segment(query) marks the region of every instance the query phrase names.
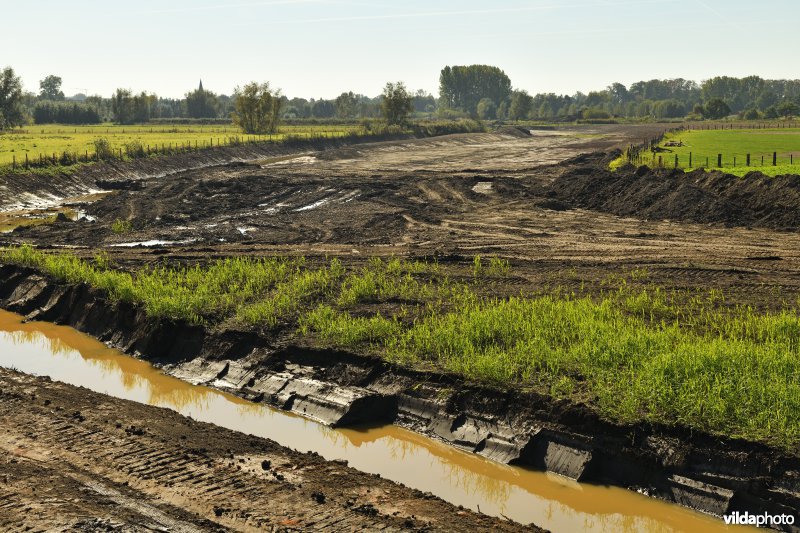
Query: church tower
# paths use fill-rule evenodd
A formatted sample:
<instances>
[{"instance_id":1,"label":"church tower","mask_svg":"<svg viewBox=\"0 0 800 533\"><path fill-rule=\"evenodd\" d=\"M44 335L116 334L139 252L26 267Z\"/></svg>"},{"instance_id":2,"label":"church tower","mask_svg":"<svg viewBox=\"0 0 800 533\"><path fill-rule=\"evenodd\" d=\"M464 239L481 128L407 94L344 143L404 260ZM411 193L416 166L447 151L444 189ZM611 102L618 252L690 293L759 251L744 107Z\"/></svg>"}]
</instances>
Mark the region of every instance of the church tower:
<instances>
[{"instance_id":1,"label":"church tower","mask_svg":"<svg viewBox=\"0 0 800 533\"><path fill-rule=\"evenodd\" d=\"M202 79L200 79L199 88L198 87L199 92L203 92L204 89L203 88Z\"/></svg>"}]
</instances>

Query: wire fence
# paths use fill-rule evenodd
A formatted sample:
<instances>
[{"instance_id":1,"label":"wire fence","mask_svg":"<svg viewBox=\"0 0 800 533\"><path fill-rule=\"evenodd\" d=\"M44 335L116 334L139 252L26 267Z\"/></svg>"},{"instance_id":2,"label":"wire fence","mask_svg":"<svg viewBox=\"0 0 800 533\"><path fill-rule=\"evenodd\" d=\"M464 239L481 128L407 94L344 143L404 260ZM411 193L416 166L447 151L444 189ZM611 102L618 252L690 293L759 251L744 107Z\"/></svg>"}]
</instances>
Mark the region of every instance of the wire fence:
<instances>
[{"instance_id":1,"label":"wire fence","mask_svg":"<svg viewBox=\"0 0 800 533\"><path fill-rule=\"evenodd\" d=\"M714 168L735 168L750 167L754 169L761 167L775 167L795 164L796 156L800 165L800 155L793 152L767 152L736 154L737 155L719 153L713 154L698 154L691 152L682 155L659 151L642 151L632 157L628 157L628 162L637 165L645 165L654 168L677 168L681 169Z\"/></svg>"},{"instance_id":2,"label":"wire fence","mask_svg":"<svg viewBox=\"0 0 800 533\"><path fill-rule=\"evenodd\" d=\"M63 150L58 152L33 154L26 152L17 159L17 154L13 154L11 162L4 165L0 165L0 169L8 169L12 171L59 166L69 166L77 164L111 160L127 160L160 155L170 155L200 151L223 147L232 147L270 143L319 140L349 137L360 137L364 134L353 131L334 130L336 131L296 131L290 134L270 134L254 136L239 136L211 137L207 139L190 141L153 143L149 144L138 142L101 150Z\"/></svg>"},{"instance_id":3,"label":"wire fence","mask_svg":"<svg viewBox=\"0 0 800 533\"><path fill-rule=\"evenodd\" d=\"M631 145L626 149L624 156L628 163L639 166L644 165L654 168L677 168L681 169L714 168L741 168L776 167L795 164L796 156L800 165L800 142L797 150L759 150L730 152L720 151L703 152L687 151L682 141L673 139L665 142L666 135L687 131L730 130L800 129L800 123L792 121L784 122L687 124L681 127L663 131L662 135L645 141L637 145ZM679 149L680 153L673 153L673 148ZM795 132L800 136L800 131Z\"/></svg>"}]
</instances>

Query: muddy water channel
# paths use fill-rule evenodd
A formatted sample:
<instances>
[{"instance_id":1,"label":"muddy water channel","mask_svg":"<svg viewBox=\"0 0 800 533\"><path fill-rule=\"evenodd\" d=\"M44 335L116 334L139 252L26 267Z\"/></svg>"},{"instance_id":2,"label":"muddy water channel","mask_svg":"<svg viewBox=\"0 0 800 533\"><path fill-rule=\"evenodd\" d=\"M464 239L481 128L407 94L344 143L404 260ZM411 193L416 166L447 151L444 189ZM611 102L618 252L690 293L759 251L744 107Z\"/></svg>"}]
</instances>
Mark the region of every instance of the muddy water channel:
<instances>
[{"instance_id":1,"label":"muddy water channel","mask_svg":"<svg viewBox=\"0 0 800 533\"><path fill-rule=\"evenodd\" d=\"M123 354L71 328L38 322L24 323L19 315L0 311L0 366L43 376L117 397L172 409L195 419L274 440L283 445L303 451L314 451L329 459L346 459L351 466L437 495L448 501L497 516L501 515L523 523L533 523L556 532L569 531L729 531L719 520L621 489L579 484L557 476L494 463L394 426L364 429L335 429L206 387L193 385L165 375L149 364Z\"/></svg>"}]
</instances>

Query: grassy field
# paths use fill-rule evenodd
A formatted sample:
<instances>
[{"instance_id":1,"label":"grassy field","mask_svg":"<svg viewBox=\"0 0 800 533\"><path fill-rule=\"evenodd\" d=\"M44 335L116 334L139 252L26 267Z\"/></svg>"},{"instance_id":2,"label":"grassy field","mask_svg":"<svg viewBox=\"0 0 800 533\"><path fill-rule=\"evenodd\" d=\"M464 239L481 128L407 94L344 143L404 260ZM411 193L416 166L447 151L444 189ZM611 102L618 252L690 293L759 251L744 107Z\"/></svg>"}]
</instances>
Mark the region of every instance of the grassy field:
<instances>
[{"instance_id":1,"label":"grassy field","mask_svg":"<svg viewBox=\"0 0 800 533\"><path fill-rule=\"evenodd\" d=\"M129 126L106 124L94 126L38 125L0 133L0 166L11 164L15 157L18 164L24 163L26 153L30 160L38 159L40 155L52 157L54 153L60 156L63 152L76 153L83 157L87 154L91 156L95 152L94 140L106 137L115 153L133 141L139 141L144 147L181 146L188 144L192 146L226 145L233 137L246 141L257 139L266 140L279 140L288 135L307 137L315 136L332 137L362 132L362 127L357 125L346 125L282 126L277 134L256 136L243 134L235 126L213 125L137 125Z\"/></svg>"},{"instance_id":2,"label":"grassy field","mask_svg":"<svg viewBox=\"0 0 800 533\"><path fill-rule=\"evenodd\" d=\"M782 174L800 174L800 128L779 128L771 129L697 130L684 131L668 134L659 145L666 151L655 153L643 152L642 164L656 167L660 156L665 167L672 169L675 165L675 156L678 155L678 166L690 170L701 167L709 169L717 168L718 154L722 154L722 168L729 173L742 176L751 171L756 170L772 176ZM666 142L680 142L683 146L665 146ZM777 166L773 166L773 152L777 152ZM751 155L750 167L746 165L747 154ZM688 165L690 152L692 156L692 165ZM618 160L617 165L625 162Z\"/></svg>"},{"instance_id":3,"label":"grassy field","mask_svg":"<svg viewBox=\"0 0 800 533\"><path fill-rule=\"evenodd\" d=\"M27 247L0 249L0 261L38 267L57 279L87 283L105 290L113 298L139 303L152 315L185 319L197 323L227 322L258 328L289 328L319 344L375 353L393 362L416 368L453 372L471 380L501 387L518 387L587 403L608 419L620 422L652 422L683 426L790 448L800 445L800 319L796 302L787 302L782 312L758 313L749 308L728 306L719 291L666 291L654 286L632 289L624 277L616 276L601 295L563 294L556 289L547 294L498 298L491 295L509 273L509 264L501 259L476 257L468 270L461 266L454 281L452 268L433 263L372 259L363 267L347 269L336 258L325 264L309 265L302 258L230 259L214 261L203 267L148 267L132 274L115 269L103 255L90 262L67 254L50 255ZM630 272L629 279L646 280L646 273Z\"/></svg>"}]
</instances>

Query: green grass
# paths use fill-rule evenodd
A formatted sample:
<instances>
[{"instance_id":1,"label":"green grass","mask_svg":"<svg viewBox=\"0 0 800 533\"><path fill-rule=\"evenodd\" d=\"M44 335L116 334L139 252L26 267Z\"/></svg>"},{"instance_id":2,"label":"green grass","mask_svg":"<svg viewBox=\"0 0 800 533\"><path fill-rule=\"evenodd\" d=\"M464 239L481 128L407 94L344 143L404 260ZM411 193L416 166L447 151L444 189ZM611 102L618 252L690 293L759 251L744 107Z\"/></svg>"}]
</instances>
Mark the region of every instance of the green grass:
<instances>
[{"instance_id":1,"label":"green grass","mask_svg":"<svg viewBox=\"0 0 800 533\"><path fill-rule=\"evenodd\" d=\"M130 232L132 229L132 225L131 221L118 219L114 219L116 220L112 224L111 229L113 233L118 234L122 234Z\"/></svg>"},{"instance_id":2,"label":"green grass","mask_svg":"<svg viewBox=\"0 0 800 533\"><path fill-rule=\"evenodd\" d=\"M771 176L783 174L800 174L800 128L777 128L771 129L693 130L668 134L660 145L668 151L658 153L644 152L642 164L657 166L659 155L662 159L663 167L674 168L675 156L678 156L679 167L689 170L701 167L709 169L717 169L717 154L723 154L722 169L731 174L742 176L749 172L756 170ZM667 141L680 141L684 145L679 147L663 147ZM622 158L612 163L612 169L619 166L626 161ZM777 152L777 166L772 165L773 152ZM751 165L746 167L746 155L751 154ZM692 164L689 168L689 155L690 151L692 155Z\"/></svg>"},{"instance_id":3,"label":"green grass","mask_svg":"<svg viewBox=\"0 0 800 533\"><path fill-rule=\"evenodd\" d=\"M44 157L60 156L63 152L76 153L82 157L86 155L92 156L95 150L94 141L99 138L107 138L115 155L121 149L125 154L125 146L138 141L145 148L150 148L188 145L200 147L230 143L233 138L243 141L260 140L281 140L287 136L304 137L318 136L329 137L345 136L351 133L361 133L364 129L359 125L305 125L301 126L287 125L281 127L278 133L270 135L245 135L235 126L207 125L118 125L106 124L94 126L33 125L0 133L0 166L10 165L15 157L18 165L24 164L26 153L31 161L38 160L40 155Z\"/></svg>"},{"instance_id":4,"label":"green grass","mask_svg":"<svg viewBox=\"0 0 800 533\"><path fill-rule=\"evenodd\" d=\"M748 307L730 305L720 291L668 291L647 284L634 289L630 283L646 283L647 273L641 270L609 277L600 293L589 295L559 293L498 298L491 295L500 276L510 274L508 263L498 258L477 258L471 266L446 267L433 263L372 259L359 268L346 269L337 259L312 267L302 259L224 259L193 267L152 266L132 273L115 270L104 255L89 261L67 254L49 254L24 246L0 250L0 262L30 265L64 281L88 283L106 291L113 298L141 304L151 316L178 318L197 323L215 323L229 320L259 328L283 327L320 345L370 352L400 365L455 373L467 379L504 388L518 387L586 403L607 419L625 423L648 422L682 426L722 435L759 441L793 450L800 444L800 320L796 303L786 303L780 311L760 313Z\"/></svg>"}]
</instances>

